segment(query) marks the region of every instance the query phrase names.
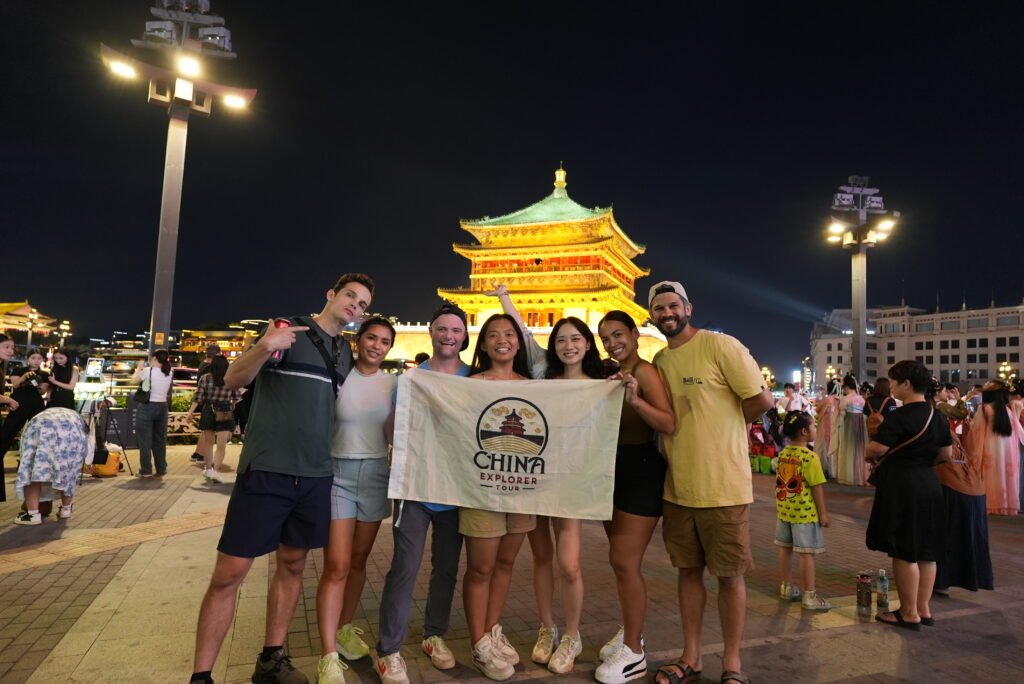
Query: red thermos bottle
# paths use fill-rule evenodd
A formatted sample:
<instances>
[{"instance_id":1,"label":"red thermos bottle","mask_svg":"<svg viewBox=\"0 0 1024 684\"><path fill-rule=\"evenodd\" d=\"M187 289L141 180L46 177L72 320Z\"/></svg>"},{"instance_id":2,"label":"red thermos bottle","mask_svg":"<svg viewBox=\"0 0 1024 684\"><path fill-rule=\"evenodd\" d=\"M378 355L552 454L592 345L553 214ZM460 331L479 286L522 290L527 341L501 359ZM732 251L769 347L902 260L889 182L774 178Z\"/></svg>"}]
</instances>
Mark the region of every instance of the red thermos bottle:
<instances>
[{"instance_id":1,"label":"red thermos bottle","mask_svg":"<svg viewBox=\"0 0 1024 684\"><path fill-rule=\"evenodd\" d=\"M291 322L286 319L273 319L272 323L275 328L282 328L291 327ZM283 358L283 350L276 350L271 355L271 359L278 362Z\"/></svg>"}]
</instances>

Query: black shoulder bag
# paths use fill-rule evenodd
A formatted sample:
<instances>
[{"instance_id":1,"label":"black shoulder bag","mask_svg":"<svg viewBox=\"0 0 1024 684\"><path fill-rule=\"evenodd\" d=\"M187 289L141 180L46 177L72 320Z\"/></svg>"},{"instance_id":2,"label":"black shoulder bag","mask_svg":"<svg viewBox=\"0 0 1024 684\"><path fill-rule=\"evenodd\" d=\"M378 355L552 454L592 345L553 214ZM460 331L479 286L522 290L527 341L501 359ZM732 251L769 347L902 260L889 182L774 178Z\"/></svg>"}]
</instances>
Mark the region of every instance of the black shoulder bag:
<instances>
[{"instance_id":1,"label":"black shoulder bag","mask_svg":"<svg viewBox=\"0 0 1024 684\"><path fill-rule=\"evenodd\" d=\"M935 412L933 405L930 409L929 415L922 429L916 435L885 452L872 468L868 480L868 484L877 485L877 474L879 469L891 454L911 444L921 438L925 433L930 425Z\"/></svg>"}]
</instances>

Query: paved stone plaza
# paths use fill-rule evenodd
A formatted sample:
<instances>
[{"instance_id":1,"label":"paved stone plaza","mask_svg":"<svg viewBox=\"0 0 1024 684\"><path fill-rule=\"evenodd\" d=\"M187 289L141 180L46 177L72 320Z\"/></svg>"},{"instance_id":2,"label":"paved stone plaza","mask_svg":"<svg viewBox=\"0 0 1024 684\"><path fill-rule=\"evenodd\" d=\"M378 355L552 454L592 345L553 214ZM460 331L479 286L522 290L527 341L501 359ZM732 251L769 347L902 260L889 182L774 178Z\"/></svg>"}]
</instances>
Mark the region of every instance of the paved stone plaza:
<instances>
[{"instance_id":1,"label":"paved stone plaza","mask_svg":"<svg viewBox=\"0 0 1024 684\"><path fill-rule=\"evenodd\" d=\"M64 522L51 517L37 528L0 523L0 679L4 684L72 682L186 682L189 674L198 607L208 579L230 487L205 485L199 470L188 462L189 447L171 447L169 475L143 481L124 474L109 480L86 479L76 496L74 518ZM837 606L829 613L812 615L773 598L777 589L772 478L756 475L752 530L757 568L748 575L748 603L744 666L754 682L893 681L1024 681L1024 518L990 518L997 592L958 592L932 604L939 625L920 634L884 627L856 615L853 598L855 571L889 566L887 559L864 549L863 536L871 501L870 490L828 485L828 502L834 525L826 532L827 553L819 558L818 589ZM618 604L602 525L586 522L583 566L586 594L582 631L586 648L568 679L592 681L598 647L618 628ZM274 560L259 558L242 589L238 612L213 675L217 682L247 682L262 641L267 587ZM651 598L646 635L651 668L678 656L681 639L673 572L657 532L644 564ZM449 641L460 664L448 673L434 670L418 647L429 564L421 572L409 641L403 649L413 682L484 681L470 664L468 637L458 591ZM314 551L307 566L304 592L289 634L289 650L298 666L314 681L318 651L315 623L315 590L323 555ZM506 633L527 661L536 628L528 544L516 563L514 583L503 620ZM392 552L390 531L385 523L368 566L368 580L356 621L373 644L378 621L378 600ZM704 639L704 681L719 681L721 647L713 580L711 580ZM349 669L349 682L377 682L367 658ZM517 668L516 681L556 677L529 662ZM0 520L13 521L19 502L0 503ZM14 452L6 459L8 492L13 492ZM229 448L229 463L237 461L238 447ZM136 466L138 452L128 452Z\"/></svg>"}]
</instances>

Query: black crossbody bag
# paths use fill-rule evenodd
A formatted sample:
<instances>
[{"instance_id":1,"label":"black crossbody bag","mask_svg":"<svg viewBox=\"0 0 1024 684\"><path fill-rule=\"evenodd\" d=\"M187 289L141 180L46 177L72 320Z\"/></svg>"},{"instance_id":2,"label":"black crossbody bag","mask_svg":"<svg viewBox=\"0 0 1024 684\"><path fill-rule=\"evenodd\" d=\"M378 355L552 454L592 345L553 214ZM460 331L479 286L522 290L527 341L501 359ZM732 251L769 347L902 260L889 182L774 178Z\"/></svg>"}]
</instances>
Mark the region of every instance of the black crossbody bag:
<instances>
[{"instance_id":1,"label":"black crossbody bag","mask_svg":"<svg viewBox=\"0 0 1024 684\"><path fill-rule=\"evenodd\" d=\"M342 382L336 367L338 358L332 358L332 354L327 350L324 341L315 330L307 326L309 328L304 332L320 354L326 366L331 380L333 393L336 399L338 394L338 389ZM300 326L304 325L300 319L294 317L293 322L296 326Z\"/></svg>"}]
</instances>

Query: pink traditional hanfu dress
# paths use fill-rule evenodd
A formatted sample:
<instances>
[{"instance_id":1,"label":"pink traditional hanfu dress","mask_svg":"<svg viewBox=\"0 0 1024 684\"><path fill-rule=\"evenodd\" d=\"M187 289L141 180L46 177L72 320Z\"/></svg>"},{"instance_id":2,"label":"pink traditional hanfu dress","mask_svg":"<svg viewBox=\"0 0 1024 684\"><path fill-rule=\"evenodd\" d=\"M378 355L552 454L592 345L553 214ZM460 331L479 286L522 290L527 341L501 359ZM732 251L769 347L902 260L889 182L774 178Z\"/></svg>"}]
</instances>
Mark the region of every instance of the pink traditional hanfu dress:
<instances>
[{"instance_id":1,"label":"pink traditional hanfu dress","mask_svg":"<svg viewBox=\"0 0 1024 684\"><path fill-rule=\"evenodd\" d=\"M1007 408L1013 433L1009 436L998 435L988 428L984 437L985 458L983 462L987 513L995 515L1016 515L1020 512L1021 462L1021 446L1024 442L1024 431L1018 418L1011 409Z\"/></svg>"},{"instance_id":2,"label":"pink traditional hanfu dress","mask_svg":"<svg viewBox=\"0 0 1024 684\"><path fill-rule=\"evenodd\" d=\"M839 402L830 448L835 460L836 480L842 484L866 486L869 470L865 460L865 451L867 440L864 412L865 399L856 392L851 391L844 395Z\"/></svg>"}]
</instances>

